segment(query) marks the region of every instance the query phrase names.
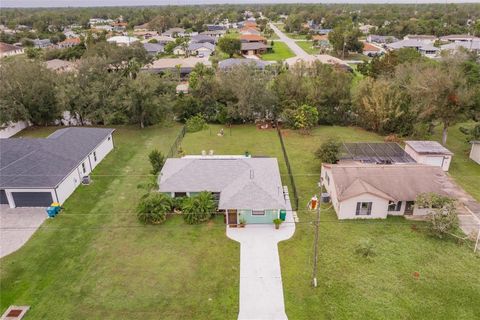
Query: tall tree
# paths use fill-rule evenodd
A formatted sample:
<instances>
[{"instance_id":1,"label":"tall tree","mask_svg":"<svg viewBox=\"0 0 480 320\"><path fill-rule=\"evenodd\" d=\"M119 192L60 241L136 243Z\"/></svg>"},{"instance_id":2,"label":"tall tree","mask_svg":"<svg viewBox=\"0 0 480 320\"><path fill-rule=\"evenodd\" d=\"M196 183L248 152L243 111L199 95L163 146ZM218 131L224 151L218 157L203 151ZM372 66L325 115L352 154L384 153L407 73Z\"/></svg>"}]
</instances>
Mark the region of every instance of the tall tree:
<instances>
[{"instance_id":1,"label":"tall tree","mask_svg":"<svg viewBox=\"0 0 480 320\"><path fill-rule=\"evenodd\" d=\"M0 79L2 79L2 88L0 91L0 122L24 120L29 121L36 125L47 125L59 118L60 112L55 94L56 88L56 75L44 66L42 62L36 61L15 59L15 60L2 62L0 66Z\"/></svg>"},{"instance_id":2,"label":"tall tree","mask_svg":"<svg viewBox=\"0 0 480 320\"><path fill-rule=\"evenodd\" d=\"M344 23L336 27L328 34L328 38L333 48L337 53L343 56L348 55L349 51L356 52L362 52L363 48L363 43L359 41L359 38L362 34L360 30L349 23L347 24Z\"/></svg>"},{"instance_id":3,"label":"tall tree","mask_svg":"<svg viewBox=\"0 0 480 320\"><path fill-rule=\"evenodd\" d=\"M241 44L240 39L232 37L226 36L219 39L217 46L222 50L222 51L229 55L230 59L234 54L239 52L241 48Z\"/></svg>"}]
</instances>

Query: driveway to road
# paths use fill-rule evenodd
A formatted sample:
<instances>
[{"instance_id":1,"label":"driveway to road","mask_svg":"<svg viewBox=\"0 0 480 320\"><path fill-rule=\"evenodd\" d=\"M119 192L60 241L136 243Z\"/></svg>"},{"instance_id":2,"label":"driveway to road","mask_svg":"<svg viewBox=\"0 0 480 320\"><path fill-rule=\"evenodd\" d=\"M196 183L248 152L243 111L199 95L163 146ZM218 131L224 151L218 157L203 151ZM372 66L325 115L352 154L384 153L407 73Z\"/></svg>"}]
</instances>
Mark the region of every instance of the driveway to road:
<instances>
[{"instance_id":1,"label":"driveway to road","mask_svg":"<svg viewBox=\"0 0 480 320\"><path fill-rule=\"evenodd\" d=\"M282 320L287 319L284 304L283 287L281 273L280 263L277 244L281 241L288 239L294 234L295 229L295 225L290 205L288 202L286 222L281 225L279 230L275 230L274 224L248 225L243 228L231 228L227 226L227 236L232 239L241 243L240 262L240 308L238 319L263 320Z\"/></svg>"},{"instance_id":2,"label":"driveway to road","mask_svg":"<svg viewBox=\"0 0 480 320\"><path fill-rule=\"evenodd\" d=\"M18 208L12 209L5 205L0 205L0 258L1 258L20 249L40 226L47 217L47 215L44 208Z\"/></svg>"},{"instance_id":3,"label":"driveway to road","mask_svg":"<svg viewBox=\"0 0 480 320\"><path fill-rule=\"evenodd\" d=\"M277 27L272 23L269 23L269 25L274 31L277 35L279 37L280 41L283 41L292 51L297 57L301 57L302 58L310 55L303 50L300 46L298 46L295 40L290 38Z\"/></svg>"}]
</instances>

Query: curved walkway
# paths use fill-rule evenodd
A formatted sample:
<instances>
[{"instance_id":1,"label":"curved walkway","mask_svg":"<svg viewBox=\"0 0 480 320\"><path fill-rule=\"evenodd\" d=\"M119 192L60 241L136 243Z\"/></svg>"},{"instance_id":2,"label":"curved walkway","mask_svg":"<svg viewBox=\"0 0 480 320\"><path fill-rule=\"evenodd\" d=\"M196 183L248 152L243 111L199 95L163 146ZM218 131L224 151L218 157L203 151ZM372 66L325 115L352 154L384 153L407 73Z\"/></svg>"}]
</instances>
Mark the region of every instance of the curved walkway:
<instances>
[{"instance_id":1,"label":"curved walkway","mask_svg":"<svg viewBox=\"0 0 480 320\"><path fill-rule=\"evenodd\" d=\"M287 319L284 304L283 287L281 273L280 263L277 244L281 241L288 239L294 234L295 229L295 225L290 204L287 200L287 215L285 223L281 225L279 230L275 230L274 224L248 225L243 228L231 228L227 226L227 236L241 244L240 263L240 308L238 319L246 320L247 319L266 320L270 319L281 320Z\"/></svg>"}]
</instances>

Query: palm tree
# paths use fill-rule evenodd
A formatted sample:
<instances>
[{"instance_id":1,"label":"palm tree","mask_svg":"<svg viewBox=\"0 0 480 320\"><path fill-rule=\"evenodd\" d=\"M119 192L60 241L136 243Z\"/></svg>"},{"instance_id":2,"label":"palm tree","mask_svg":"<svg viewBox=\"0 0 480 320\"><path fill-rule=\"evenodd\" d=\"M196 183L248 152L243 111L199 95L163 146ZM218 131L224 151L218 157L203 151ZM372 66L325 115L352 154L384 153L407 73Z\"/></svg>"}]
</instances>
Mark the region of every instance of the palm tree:
<instances>
[{"instance_id":1,"label":"palm tree","mask_svg":"<svg viewBox=\"0 0 480 320\"><path fill-rule=\"evenodd\" d=\"M210 219L216 209L216 203L211 193L204 191L193 197L185 198L182 204L182 211L184 215L184 220L189 224L196 224L207 221Z\"/></svg>"}]
</instances>

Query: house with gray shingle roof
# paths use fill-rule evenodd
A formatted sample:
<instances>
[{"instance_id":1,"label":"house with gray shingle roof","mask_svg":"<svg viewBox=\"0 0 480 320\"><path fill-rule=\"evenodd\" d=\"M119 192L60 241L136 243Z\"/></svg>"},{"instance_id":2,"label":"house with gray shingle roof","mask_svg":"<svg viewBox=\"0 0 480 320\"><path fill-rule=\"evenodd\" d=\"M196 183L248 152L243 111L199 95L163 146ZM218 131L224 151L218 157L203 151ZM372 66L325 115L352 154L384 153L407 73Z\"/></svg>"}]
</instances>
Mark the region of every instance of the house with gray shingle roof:
<instances>
[{"instance_id":1,"label":"house with gray shingle roof","mask_svg":"<svg viewBox=\"0 0 480 320\"><path fill-rule=\"evenodd\" d=\"M16 138L0 139L0 182L1 204L8 204L11 208L18 207L48 207L53 201L63 204L80 184L83 178L89 174L113 148L113 136L114 129L98 128L84 128L70 127L56 131L46 138Z\"/></svg>"},{"instance_id":2,"label":"house with gray shingle roof","mask_svg":"<svg viewBox=\"0 0 480 320\"><path fill-rule=\"evenodd\" d=\"M218 199L218 209L225 213L227 224L235 225L241 220L245 220L247 224L272 223L274 219L279 218L280 211L286 209L286 202L283 190L277 159L273 158L258 158L246 156L210 156L186 156L182 158L168 158L158 178L159 191L174 198L179 197L191 196L203 191L212 192Z\"/></svg>"}]
</instances>

